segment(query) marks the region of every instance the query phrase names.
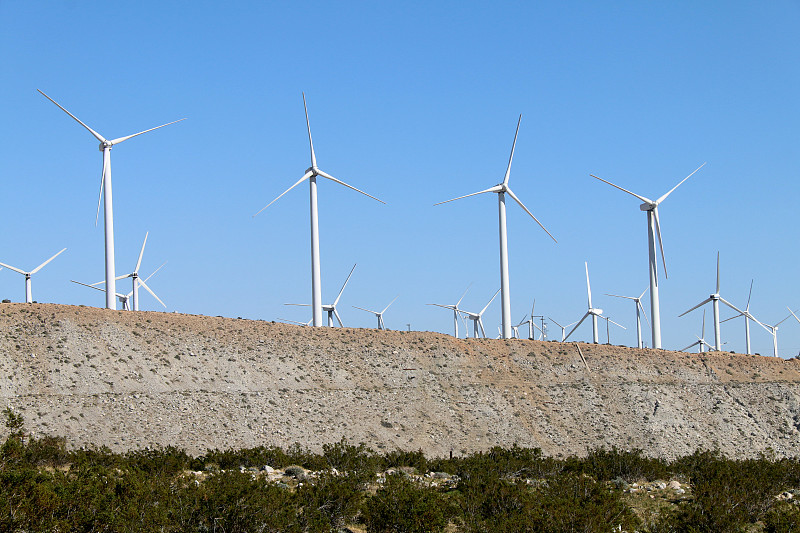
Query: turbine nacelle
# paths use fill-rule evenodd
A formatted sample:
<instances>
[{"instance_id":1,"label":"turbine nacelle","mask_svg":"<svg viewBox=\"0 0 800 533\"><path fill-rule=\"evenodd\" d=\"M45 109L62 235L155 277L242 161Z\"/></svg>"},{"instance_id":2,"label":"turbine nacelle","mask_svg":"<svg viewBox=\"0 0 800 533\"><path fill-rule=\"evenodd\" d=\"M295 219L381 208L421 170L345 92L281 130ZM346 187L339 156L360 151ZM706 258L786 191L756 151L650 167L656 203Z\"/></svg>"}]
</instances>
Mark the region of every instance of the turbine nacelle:
<instances>
[{"instance_id":1,"label":"turbine nacelle","mask_svg":"<svg viewBox=\"0 0 800 533\"><path fill-rule=\"evenodd\" d=\"M642 203L640 206L640 210L645 212L654 210L657 208L658 204L654 203Z\"/></svg>"},{"instance_id":2,"label":"turbine nacelle","mask_svg":"<svg viewBox=\"0 0 800 533\"><path fill-rule=\"evenodd\" d=\"M590 308L588 311L588 313L593 315L598 316L602 315L603 310L599 308Z\"/></svg>"},{"instance_id":3,"label":"turbine nacelle","mask_svg":"<svg viewBox=\"0 0 800 533\"><path fill-rule=\"evenodd\" d=\"M113 147L113 143L110 141L105 140L105 141L100 142L99 147L99 151L103 152L107 147L109 150Z\"/></svg>"}]
</instances>

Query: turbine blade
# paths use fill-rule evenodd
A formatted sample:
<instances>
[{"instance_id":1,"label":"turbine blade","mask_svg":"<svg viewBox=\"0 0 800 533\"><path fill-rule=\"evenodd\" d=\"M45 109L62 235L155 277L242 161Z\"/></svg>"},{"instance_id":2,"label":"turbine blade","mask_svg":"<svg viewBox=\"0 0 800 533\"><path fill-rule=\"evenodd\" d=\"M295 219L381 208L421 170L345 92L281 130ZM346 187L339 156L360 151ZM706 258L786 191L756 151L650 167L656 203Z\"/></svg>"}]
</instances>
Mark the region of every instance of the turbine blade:
<instances>
[{"instance_id":1,"label":"turbine blade","mask_svg":"<svg viewBox=\"0 0 800 533\"><path fill-rule=\"evenodd\" d=\"M334 309L335 308L351 276L356 266L356 264L354 264L353 268L352 268L350 273L347 278L342 287L333 304Z\"/></svg>"},{"instance_id":2,"label":"turbine blade","mask_svg":"<svg viewBox=\"0 0 800 533\"><path fill-rule=\"evenodd\" d=\"M566 326L563 326L554 319L551 317L547 317L553 322L560 327L564 328Z\"/></svg>"},{"instance_id":3,"label":"turbine blade","mask_svg":"<svg viewBox=\"0 0 800 533\"><path fill-rule=\"evenodd\" d=\"M705 162L701 165L691 173L674 187L660 198L656 200L655 204L657 205L664 201L668 196L682 184L703 167L707 163Z\"/></svg>"},{"instance_id":4,"label":"turbine blade","mask_svg":"<svg viewBox=\"0 0 800 533\"><path fill-rule=\"evenodd\" d=\"M588 302L588 306L591 310L592 306L592 302L590 285L588 269L588 262L585 262L586 275L587 283Z\"/></svg>"},{"instance_id":5,"label":"turbine blade","mask_svg":"<svg viewBox=\"0 0 800 533\"><path fill-rule=\"evenodd\" d=\"M730 308L739 313L739 316L744 316L745 312L739 309L725 299L721 297L720 296L720 301L726 305Z\"/></svg>"},{"instance_id":6,"label":"turbine blade","mask_svg":"<svg viewBox=\"0 0 800 533\"><path fill-rule=\"evenodd\" d=\"M751 283L749 292L746 306L746 310L749 310L749 306L752 294L753 282L755 281L751 279Z\"/></svg>"},{"instance_id":7,"label":"turbine blade","mask_svg":"<svg viewBox=\"0 0 800 533\"><path fill-rule=\"evenodd\" d=\"M131 277L133 276L130 274L126 274L128 275L124 275L115 277L115 281Z\"/></svg>"},{"instance_id":8,"label":"turbine blade","mask_svg":"<svg viewBox=\"0 0 800 533\"><path fill-rule=\"evenodd\" d=\"M788 315L783 319L774 325L773 328L775 328L785 321L790 318L794 315L794 312L791 311L791 309L789 309L790 313L790 315Z\"/></svg>"},{"instance_id":9,"label":"turbine blade","mask_svg":"<svg viewBox=\"0 0 800 533\"><path fill-rule=\"evenodd\" d=\"M510 177L510 173L516 142L521 121L521 114L520 114L514 138L507 168L503 181L503 185L507 185Z\"/></svg>"},{"instance_id":10,"label":"turbine blade","mask_svg":"<svg viewBox=\"0 0 800 533\"><path fill-rule=\"evenodd\" d=\"M159 129L169 125L182 121L187 119L183 118L178 120L177 120L152 128L130 135L115 139L109 142L113 145L118 144L122 142L145 133Z\"/></svg>"},{"instance_id":11,"label":"turbine blade","mask_svg":"<svg viewBox=\"0 0 800 533\"><path fill-rule=\"evenodd\" d=\"M637 305L639 306L648 326L650 326L649 320L647 316L644 308L640 301L637 301Z\"/></svg>"},{"instance_id":12,"label":"turbine blade","mask_svg":"<svg viewBox=\"0 0 800 533\"><path fill-rule=\"evenodd\" d=\"M167 262L166 261L161 265L148 276L146 277L144 281L149 281L149 279L153 277L159 270L165 266Z\"/></svg>"},{"instance_id":13,"label":"turbine blade","mask_svg":"<svg viewBox=\"0 0 800 533\"><path fill-rule=\"evenodd\" d=\"M470 283L465 291L462 295L462 296L455 305L456 309L458 306L461 302L470 288L472 284L473 283Z\"/></svg>"},{"instance_id":14,"label":"turbine blade","mask_svg":"<svg viewBox=\"0 0 800 533\"><path fill-rule=\"evenodd\" d=\"M728 321L733 320L742 316L747 316L742 313L735 315L726 319L721 320L720 323L723 323Z\"/></svg>"},{"instance_id":15,"label":"turbine blade","mask_svg":"<svg viewBox=\"0 0 800 533\"><path fill-rule=\"evenodd\" d=\"M796 319L799 324L800 322L800 318L798 318L796 314L787 306L787 310L788 308L792 316Z\"/></svg>"},{"instance_id":16,"label":"turbine blade","mask_svg":"<svg viewBox=\"0 0 800 533\"><path fill-rule=\"evenodd\" d=\"M498 290L493 296L487 304L481 311L478 315L480 317L487 309L491 304L496 297L500 292L501 289L498 289Z\"/></svg>"},{"instance_id":17,"label":"turbine blade","mask_svg":"<svg viewBox=\"0 0 800 533\"><path fill-rule=\"evenodd\" d=\"M456 311L458 311L458 310L455 306L449 305L437 304L433 303L431 304L425 304L428 305L436 306L440 307Z\"/></svg>"},{"instance_id":18,"label":"turbine blade","mask_svg":"<svg viewBox=\"0 0 800 533\"><path fill-rule=\"evenodd\" d=\"M105 292L105 290L98 287L80 282L73 280L69 280L72 282L87 287L103 292Z\"/></svg>"},{"instance_id":19,"label":"turbine blade","mask_svg":"<svg viewBox=\"0 0 800 533\"><path fill-rule=\"evenodd\" d=\"M528 209L519 199L513 192L510 188L506 188L506 193L510 195L529 215L556 243L558 242L555 238Z\"/></svg>"},{"instance_id":20,"label":"turbine blade","mask_svg":"<svg viewBox=\"0 0 800 533\"><path fill-rule=\"evenodd\" d=\"M149 231L148 230L144 239L142 248L141 249L136 266L134 270L135 273L138 273L140 267L144 252L146 243L149 233Z\"/></svg>"},{"instance_id":21,"label":"turbine blade","mask_svg":"<svg viewBox=\"0 0 800 533\"><path fill-rule=\"evenodd\" d=\"M14 267L13 267L4 263L0 263L0 266L2 266L9 269L24 275L26 275L29 273Z\"/></svg>"},{"instance_id":22,"label":"turbine blade","mask_svg":"<svg viewBox=\"0 0 800 533\"><path fill-rule=\"evenodd\" d=\"M468 197L486 193L493 192L500 192L503 188L500 186L495 186L488 189L473 193L472 193L454 198L441 202L434 204L434 206L439 205Z\"/></svg>"},{"instance_id":23,"label":"turbine blade","mask_svg":"<svg viewBox=\"0 0 800 533\"><path fill-rule=\"evenodd\" d=\"M697 341L692 344L680 350L681 351L685 351L699 344L701 344L701 341Z\"/></svg>"},{"instance_id":24,"label":"turbine blade","mask_svg":"<svg viewBox=\"0 0 800 533\"><path fill-rule=\"evenodd\" d=\"M646 293L649 291L649 287L647 287L641 294L639 298L638 297L639 301L644 295Z\"/></svg>"},{"instance_id":25,"label":"turbine blade","mask_svg":"<svg viewBox=\"0 0 800 533\"><path fill-rule=\"evenodd\" d=\"M104 188L104 180L106 173L106 168L108 162L106 158L111 156L109 155L107 156L104 150L103 159L103 167L101 175L101 186L99 191L95 225L97 226L99 219L99 214Z\"/></svg>"},{"instance_id":26,"label":"turbine blade","mask_svg":"<svg viewBox=\"0 0 800 533\"><path fill-rule=\"evenodd\" d=\"M617 323L609 318L605 317L602 318L606 318L607 321L620 327L623 329L628 329L621 325L622 324Z\"/></svg>"},{"instance_id":27,"label":"turbine blade","mask_svg":"<svg viewBox=\"0 0 800 533\"><path fill-rule=\"evenodd\" d=\"M702 324L701 335L704 339L705 323L705 317L706 313L704 309L702 319Z\"/></svg>"},{"instance_id":28,"label":"turbine blade","mask_svg":"<svg viewBox=\"0 0 800 533\"><path fill-rule=\"evenodd\" d=\"M316 168L316 161L312 138L310 129L310 125L305 96L304 91L302 94L303 98L305 114L307 125L308 134L311 154L311 162L312 168Z\"/></svg>"},{"instance_id":29,"label":"turbine blade","mask_svg":"<svg viewBox=\"0 0 800 533\"><path fill-rule=\"evenodd\" d=\"M92 129L63 107L43 92L37 88L37 91L57 106L85 128L87 130L101 143L107 141L101 135Z\"/></svg>"},{"instance_id":30,"label":"turbine blade","mask_svg":"<svg viewBox=\"0 0 800 533\"><path fill-rule=\"evenodd\" d=\"M379 314L378 312L364 308L356 306L351 306L357 309L363 310L377 315Z\"/></svg>"},{"instance_id":31,"label":"turbine blade","mask_svg":"<svg viewBox=\"0 0 800 533\"><path fill-rule=\"evenodd\" d=\"M716 280L716 289L715 293L719 295L720 287L720 267L719 254L719 250L717 253L717 259Z\"/></svg>"},{"instance_id":32,"label":"turbine blade","mask_svg":"<svg viewBox=\"0 0 800 533\"><path fill-rule=\"evenodd\" d=\"M252 216L254 217L256 216L266 209L275 202L281 197L300 184L305 180L309 178L313 175L313 172L309 170L293 185L282 193L277 197L256 213Z\"/></svg>"},{"instance_id":33,"label":"turbine blade","mask_svg":"<svg viewBox=\"0 0 800 533\"><path fill-rule=\"evenodd\" d=\"M658 209L656 206L653 210L653 213L655 221L655 227L661 253L662 262L664 269L665 278L668 278L664 252L663 246L663 242L661 233L660 228L660 220L658 214Z\"/></svg>"},{"instance_id":34,"label":"turbine blade","mask_svg":"<svg viewBox=\"0 0 800 533\"><path fill-rule=\"evenodd\" d=\"M167 308L166 304L149 288L143 280L139 279L139 284L144 288L160 303L161 303L164 308Z\"/></svg>"},{"instance_id":35,"label":"turbine blade","mask_svg":"<svg viewBox=\"0 0 800 533\"><path fill-rule=\"evenodd\" d=\"M399 296L398 294L380 313L381 315L387 311L389 307L393 304L396 299L400 297Z\"/></svg>"},{"instance_id":36,"label":"turbine blade","mask_svg":"<svg viewBox=\"0 0 800 533\"><path fill-rule=\"evenodd\" d=\"M653 204L652 200L645 197L639 195L612 183L611 182L590 173L590 176L612 186L635 197L645 203L649 204Z\"/></svg>"},{"instance_id":37,"label":"turbine blade","mask_svg":"<svg viewBox=\"0 0 800 533\"><path fill-rule=\"evenodd\" d=\"M633 297L617 295L613 294L605 293L606 296L616 297L628 299L633 300L637 300L637 298Z\"/></svg>"},{"instance_id":38,"label":"turbine blade","mask_svg":"<svg viewBox=\"0 0 800 533\"><path fill-rule=\"evenodd\" d=\"M712 298L707 298L707 299L698 304L685 312L677 316L681 317L696 309L709 302L712 301Z\"/></svg>"},{"instance_id":39,"label":"turbine blade","mask_svg":"<svg viewBox=\"0 0 800 533\"><path fill-rule=\"evenodd\" d=\"M326 178L349 188L360 193L377 201L385 205L385 202L377 198L338 179L318 169L316 170L317 174Z\"/></svg>"},{"instance_id":40,"label":"turbine blade","mask_svg":"<svg viewBox=\"0 0 800 533\"><path fill-rule=\"evenodd\" d=\"M343 323L339 315L337 310L334 307L333 312L335 317L338 322L340 327L343 328Z\"/></svg>"},{"instance_id":41,"label":"turbine blade","mask_svg":"<svg viewBox=\"0 0 800 533\"><path fill-rule=\"evenodd\" d=\"M303 306L307 307L312 305L310 304L302 304L290 303L286 303L283 305L292 306Z\"/></svg>"},{"instance_id":42,"label":"turbine blade","mask_svg":"<svg viewBox=\"0 0 800 533\"><path fill-rule=\"evenodd\" d=\"M572 334L582 323L590 314L588 311L577 323L575 326L564 339L564 343Z\"/></svg>"}]
</instances>

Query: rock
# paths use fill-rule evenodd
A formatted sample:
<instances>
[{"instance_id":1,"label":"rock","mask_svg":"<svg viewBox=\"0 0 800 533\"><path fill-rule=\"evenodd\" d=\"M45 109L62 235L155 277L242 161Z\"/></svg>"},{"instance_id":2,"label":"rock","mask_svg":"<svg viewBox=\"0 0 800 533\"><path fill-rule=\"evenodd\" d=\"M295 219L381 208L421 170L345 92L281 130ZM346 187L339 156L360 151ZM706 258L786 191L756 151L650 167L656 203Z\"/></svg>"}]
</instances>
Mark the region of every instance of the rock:
<instances>
[{"instance_id":1,"label":"rock","mask_svg":"<svg viewBox=\"0 0 800 533\"><path fill-rule=\"evenodd\" d=\"M676 480L671 480L668 485L670 489L676 490L681 488L681 483Z\"/></svg>"}]
</instances>

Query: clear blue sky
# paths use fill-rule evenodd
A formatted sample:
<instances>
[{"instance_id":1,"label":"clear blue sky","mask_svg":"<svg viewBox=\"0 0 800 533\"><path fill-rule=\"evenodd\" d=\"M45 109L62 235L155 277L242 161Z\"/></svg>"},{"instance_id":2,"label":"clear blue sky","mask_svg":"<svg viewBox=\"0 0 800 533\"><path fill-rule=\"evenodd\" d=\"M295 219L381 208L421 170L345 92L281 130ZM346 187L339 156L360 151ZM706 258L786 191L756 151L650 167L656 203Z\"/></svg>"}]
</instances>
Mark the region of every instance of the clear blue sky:
<instances>
[{"instance_id":1,"label":"clear blue sky","mask_svg":"<svg viewBox=\"0 0 800 533\"><path fill-rule=\"evenodd\" d=\"M353 264L359 263L339 306L347 326L374 327L374 317L349 306L381 308L400 293L385 319L388 327L451 332L451 314L425 303L453 303L472 282L463 307L479 310L500 285L496 195L482 195L433 208L435 202L487 188L502 180L518 115L523 117L509 185L559 241L556 245L516 205L509 205L509 234L512 310L517 322L537 299L537 311L564 323L577 320L586 310L584 260L589 262L595 305L629 329L612 331L612 343L635 344L632 303L602 296L607 292L637 295L647 286L646 222L637 200L589 177L592 172L652 199L661 195L703 162L709 163L660 206L669 277L661 283L663 346L678 349L696 340L702 312L676 317L713 291L716 251L722 254L722 296L743 307L751 278L755 280L751 312L771 324L799 305L796 237L798 186L800 6L797 2L290 2L141 2L117 3L0 1L0 67L3 71L0 170L4 182L0 260L29 270L65 246L69 250L33 277L33 296L37 301L103 306L103 294L69 283L70 278L90 282L103 279L103 230L93 225L102 163L95 139L35 91L42 89L107 138L119 137L183 117L189 120L128 141L111 151L118 272L132 270L146 230L150 232L142 273L169 262L149 284L173 311L272 320L308 320L307 310L282 304L310 301L308 186L298 187L256 218L251 216L298 179L310 164L301 94L306 92L319 167L387 202L385 206L328 181L319 183L323 300L331 302ZM779 331L781 354L794 356L800 351L800 325L791 318ZM0 298L24 298L22 276L4 269L0 274ZM723 324L726 348L744 351L743 322ZM753 326L754 351L771 355L771 335ZM486 313L487 332L495 334L501 309L497 300ZM163 309L145 293L142 309ZM584 325L576 338L591 339L590 326ZM708 310L706 338L713 338Z\"/></svg>"}]
</instances>

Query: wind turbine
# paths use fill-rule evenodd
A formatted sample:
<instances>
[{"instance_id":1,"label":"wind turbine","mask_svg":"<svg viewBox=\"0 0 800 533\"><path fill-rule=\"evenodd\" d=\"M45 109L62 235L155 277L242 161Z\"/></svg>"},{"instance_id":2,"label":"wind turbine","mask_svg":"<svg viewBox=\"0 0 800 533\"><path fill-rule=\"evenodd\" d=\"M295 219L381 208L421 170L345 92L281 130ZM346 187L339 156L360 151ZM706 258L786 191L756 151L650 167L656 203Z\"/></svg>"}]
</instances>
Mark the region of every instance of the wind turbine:
<instances>
[{"instance_id":1,"label":"wind turbine","mask_svg":"<svg viewBox=\"0 0 800 533\"><path fill-rule=\"evenodd\" d=\"M371 198L381 203L386 203L328 174L317 167L304 92L303 98L311 155L311 165L297 182L256 213L253 218L266 209L284 195L307 179L310 187L311 246L312 294L312 308L313 326L318 327L322 326L322 315L323 309L321 293L321 273L319 249L319 235L317 189L317 177L322 177L328 179ZM332 323L331 314L329 310L329 327Z\"/></svg>"},{"instance_id":2,"label":"wind turbine","mask_svg":"<svg viewBox=\"0 0 800 533\"><path fill-rule=\"evenodd\" d=\"M145 283L145 282L140 279L138 274L141 264L145 247L149 232L147 232L134 270L129 274L116 277L116 281L127 278L132 278L132 302L134 311L139 311L138 289L140 285L146 289L152 295L166 308L166 306Z\"/></svg>"},{"instance_id":3,"label":"wind turbine","mask_svg":"<svg viewBox=\"0 0 800 533\"><path fill-rule=\"evenodd\" d=\"M664 195L654 201L634 193L597 176L592 174L591 176L637 198L643 202L640 206L640 210L647 212L648 237L650 294L652 325L652 344L654 348L661 348L661 336L660 313L655 239L658 238L665 277L668 277L663 249L663 245L658 214L658 206L676 189L707 163L703 164L690 174Z\"/></svg>"},{"instance_id":4,"label":"wind turbine","mask_svg":"<svg viewBox=\"0 0 800 533\"><path fill-rule=\"evenodd\" d=\"M18 268L2 263L0 265L21 274L25 276L25 293L26 303L32 303L32 297L31 276L36 273L55 258L66 250L66 248L64 248L46 261L30 271L24 271Z\"/></svg>"},{"instance_id":5,"label":"wind turbine","mask_svg":"<svg viewBox=\"0 0 800 533\"><path fill-rule=\"evenodd\" d=\"M693 343L679 351L685 351L699 344L699 353L704 353L706 345L710 350L714 348L705 341L704 337L705 323L705 309L703 313L701 336L696 336L698 340L694 343Z\"/></svg>"},{"instance_id":6,"label":"wind turbine","mask_svg":"<svg viewBox=\"0 0 800 533\"><path fill-rule=\"evenodd\" d=\"M564 326L559 323L554 319L551 317L549 317L553 322L561 328L562 332L561 342L565 342L565 335L566 329L577 323L577 321L572 323L565 326Z\"/></svg>"},{"instance_id":7,"label":"wind turbine","mask_svg":"<svg viewBox=\"0 0 800 533\"><path fill-rule=\"evenodd\" d=\"M745 313L720 296L720 281L719 258L719 251L717 257L716 291L700 303L678 316L681 317L694 310L712 301L713 311L714 328L715 338L715 350L720 351L722 346L720 330L719 309L719 302L723 303L741 315Z\"/></svg>"},{"instance_id":8,"label":"wind turbine","mask_svg":"<svg viewBox=\"0 0 800 533\"><path fill-rule=\"evenodd\" d=\"M383 319L383 315L399 296L398 294L382 311L379 312L360 307L356 306L352 306L355 308L375 314L377 318L377 329L382 330L386 329Z\"/></svg>"},{"instance_id":9,"label":"wind turbine","mask_svg":"<svg viewBox=\"0 0 800 533\"><path fill-rule=\"evenodd\" d=\"M336 308L336 306L356 266L355 263L344 283L336 298L332 304L322 305L322 310L328 313L328 327L334 327L334 317L338 322L340 327L344 327L341 319ZM309 306L309 304L286 304L284 305L305 306Z\"/></svg>"},{"instance_id":10,"label":"wind turbine","mask_svg":"<svg viewBox=\"0 0 800 533\"><path fill-rule=\"evenodd\" d=\"M741 316L745 316L745 330L746 348L746 352L749 356L751 353L750 330L750 320L754 321L763 327L764 325L759 321L751 314L749 312L749 308L752 292L753 280L751 280L751 284L746 307L744 311L738 315L729 318L722 321L722 322L726 322L732 320Z\"/></svg>"},{"instance_id":11,"label":"wind turbine","mask_svg":"<svg viewBox=\"0 0 800 533\"><path fill-rule=\"evenodd\" d=\"M638 297L625 296L612 294L605 294L609 296L628 299L633 301L635 305L637 334L637 345L639 349L643 349L643 344L641 328L641 316L643 315L649 326L649 322L643 306L641 300L648 289L645 289L642 294Z\"/></svg>"},{"instance_id":12,"label":"wind turbine","mask_svg":"<svg viewBox=\"0 0 800 533\"><path fill-rule=\"evenodd\" d=\"M486 335L482 320L482 316L483 314L491 304L501 290L498 290L482 310L478 313L476 313L464 310L460 310L460 312L473 322L474 337L478 338L481 334L485 339ZM508 338L507 336L502 338Z\"/></svg>"},{"instance_id":13,"label":"wind turbine","mask_svg":"<svg viewBox=\"0 0 800 533\"><path fill-rule=\"evenodd\" d=\"M120 302L123 311L130 311L129 301L133 295L133 291L126 294L116 293L116 295ZM91 288L106 293L105 289L96 286L105 282L103 281L93 284L88 284L72 280L71 282ZM167 263L165 262L149 275L144 281L147 282ZM162 305L164 305L162 301Z\"/></svg>"},{"instance_id":14,"label":"wind turbine","mask_svg":"<svg viewBox=\"0 0 800 533\"><path fill-rule=\"evenodd\" d=\"M92 134L100 143L100 149L103 153L103 168L101 178L101 184L96 219L96 224L99 217L100 202L103 198L104 212L105 242L106 304L107 309L116 309L116 304L114 299L115 293L114 239L113 232L113 217L111 175L110 152L113 146L134 137L181 121L186 119L180 119L130 135L111 140L106 139L88 126L43 92L37 89L41 94L61 109Z\"/></svg>"},{"instance_id":15,"label":"wind turbine","mask_svg":"<svg viewBox=\"0 0 800 533\"><path fill-rule=\"evenodd\" d=\"M529 327L529 340L534 340L534 328L540 330L540 335L544 335L543 334L542 328L535 324L534 318L535 304L535 298L533 304L531 311L530 316L523 319L518 325L512 326L513 334L514 338L519 338L519 333L518 328L527 323Z\"/></svg>"},{"instance_id":16,"label":"wind turbine","mask_svg":"<svg viewBox=\"0 0 800 533\"><path fill-rule=\"evenodd\" d=\"M444 308L453 310L454 322L454 337L458 339L458 322L459 314L461 311L458 306L461 302L465 296L472 284L470 284L460 298L457 303L452 305L436 304L426 304L429 305L436 306Z\"/></svg>"},{"instance_id":17,"label":"wind turbine","mask_svg":"<svg viewBox=\"0 0 800 533\"><path fill-rule=\"evenodd\" d=\"M501 296L502 338L511 338L512 333L508 262L505 194L507 194L522 207L525 212L556 242L558 242L519 199L508 186L512 161L521 119L520 114L506 172L501 183L485 190L465 195L435 204L438 205L475 195L486 193L498 193L500 252Z\"/></svg>"},{"instance_id":18,"label":"wind turbine","mask_svg":"<svg viewBox=\"0 0 800 533\"><path fill-rule=\"evenodd\" d=\"M278 320L285 322L302 326L310 326L313 320L313 318L311 319L307 322L301 322L282 318L278 318Z\"/></svg>"},{"instance_id":19,"label":"wind turbine","mask_svg":"<svg viewBox=\"0 0 800 533\"><path fill-rule=\"evenodd\" d=\"M599 339L597 317L605 318L602 314L602 309L593 307L592 304L591 292L588 269L588 262L585 262L587 284L588 304L588 310L566 337L563 339L565 340L570 337L575 330L579 327L586 318L592 316L593 338L593 342L598 345Z\"/></svg>"},{"instance_id":20,"label":"wind turbine","mask_svg":"<svg viewBox=\"0 0 800 533\"><path fill-rule=\"evenodd\" d=\"M780 321L774 325L765 324L761 324L773 337L773 353L774 357L779 357L778 351L777 336L778 326L782 323L789 318L793 316L797 319L797 317L793 311L789 307L790 314Z\"/></svg>"}]
</instances>

